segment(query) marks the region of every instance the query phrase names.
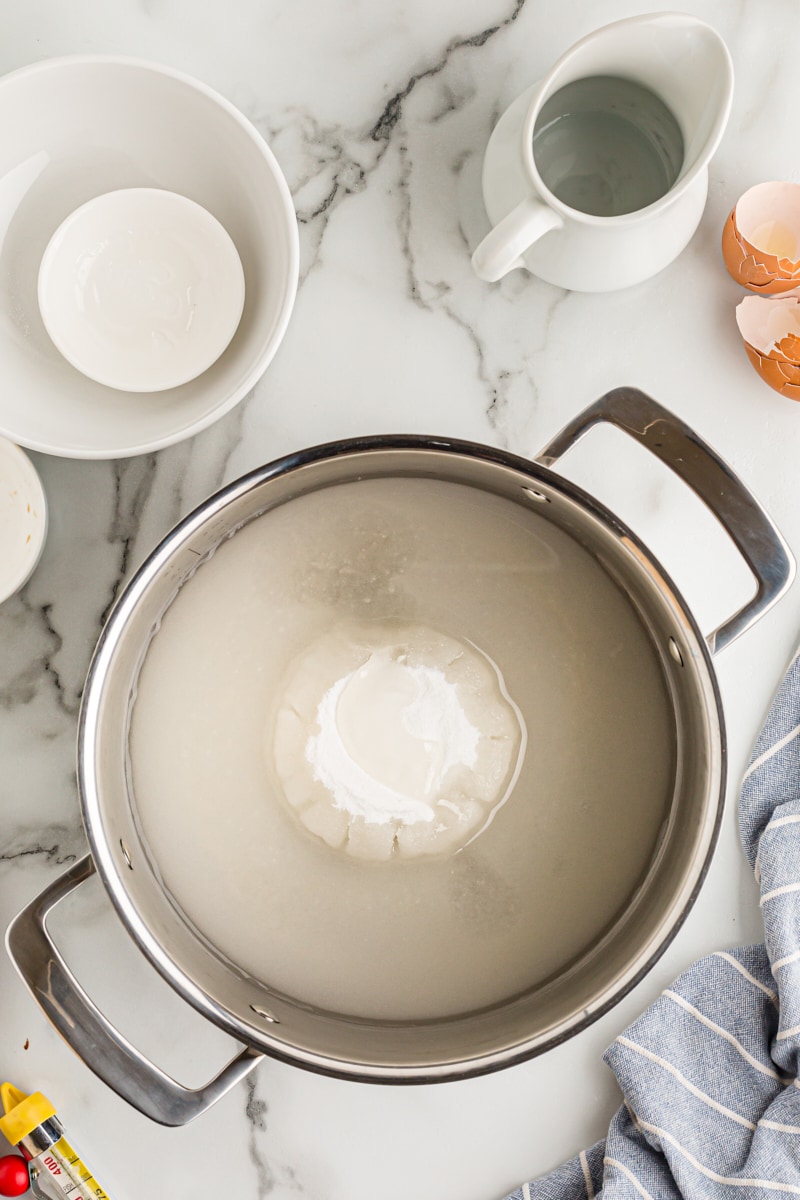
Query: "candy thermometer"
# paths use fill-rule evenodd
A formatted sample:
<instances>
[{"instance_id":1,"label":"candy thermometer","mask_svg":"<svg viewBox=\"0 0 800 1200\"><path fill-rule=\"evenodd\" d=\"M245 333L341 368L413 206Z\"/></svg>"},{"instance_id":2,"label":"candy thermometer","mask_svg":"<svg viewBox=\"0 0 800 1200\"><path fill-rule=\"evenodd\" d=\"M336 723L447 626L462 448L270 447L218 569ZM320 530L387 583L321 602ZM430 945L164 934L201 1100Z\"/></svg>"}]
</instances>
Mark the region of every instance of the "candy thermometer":
<instances>
[{"instance_id":1,"label":"candy thermometer","mask_svg":"<svg viewBox=\"0 0 800 1200\"><path fill-rule=\"evenodd\" d=\"M109 1200L107 1194L65 1137L63 1127L50 1100L38 1091L28 1096L7 1082L0 1085L0 1094L5 1114L0 1120L0 1131L11 1144L17 1147L33 1171L37 1169L39 1187L46 1176L52 1194L72 1200Z\"/></svg>"}]
</instances>

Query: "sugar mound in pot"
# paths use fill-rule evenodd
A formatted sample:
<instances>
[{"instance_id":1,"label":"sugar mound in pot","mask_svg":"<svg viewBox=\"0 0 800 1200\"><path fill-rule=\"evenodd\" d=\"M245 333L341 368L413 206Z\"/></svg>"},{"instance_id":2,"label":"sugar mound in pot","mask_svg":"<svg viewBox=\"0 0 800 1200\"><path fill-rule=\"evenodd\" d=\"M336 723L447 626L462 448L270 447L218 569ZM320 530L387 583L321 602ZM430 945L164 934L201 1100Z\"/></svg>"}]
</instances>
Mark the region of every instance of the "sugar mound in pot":
<instances>
[{"instance_id":1,"label":"sugar mound in pot","mask_svg":"<svg viewBox=\"0 0 800 1200\"><path fill-rule=\"evenodd\" d=\"M367 623L339 628L322 636L293 661L286 676L267 744L286 799L307 831L331 846L355 857L380 860L447 853L459 849L484 828L509 794L521 763L526 738L522 715L507 693L498 668L474 646L424 626Z\"/></svg>"}]
</instances>

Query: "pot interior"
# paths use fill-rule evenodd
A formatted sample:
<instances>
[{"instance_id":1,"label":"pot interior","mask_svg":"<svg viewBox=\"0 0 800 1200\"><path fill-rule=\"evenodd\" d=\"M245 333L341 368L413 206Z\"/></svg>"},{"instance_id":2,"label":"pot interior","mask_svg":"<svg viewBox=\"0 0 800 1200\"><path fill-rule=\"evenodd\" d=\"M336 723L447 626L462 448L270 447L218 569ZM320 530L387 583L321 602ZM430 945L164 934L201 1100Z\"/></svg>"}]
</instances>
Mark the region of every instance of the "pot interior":
<instances>
[{"instance_id":1,"label":"pot interior","mask_svg":"<svg viewBox=\"0 0 800 1200\"><path fill-rule=\"evenodd\" d=\"M682 920L699 886L715 836L722 790L722 735L714 680L703 641L658 565L608 512L551 472L486 448L411 439L380 440L322 449L257 472L209 501L166 540L133 581L107 626L90 675L82 718L80 776L87 828L99 869L124 922L152 961L185 997L237 1038L290 1061L338 1074L391 1080L444 1078L484 1071L536 1052L579 1029L621 996L652 964ZM309 764L309 738L320 738L320 700L348 669L353 641L384 665L405 654L441 683L441 666L461 671L473 705L473 775L449 774L451 810L474 783L481 800L432 842L433 821L387 838L386 827L346 819ZM329 810L292 807L296 789L330 799ZM304 732L284 754L279 729L300 719ZM380 764L405 752L400 737L386 744ZM386 694L380 679L367 701L379 710ZM376 755L373 717L365 753Z\"/></svg>"}]
</instances>

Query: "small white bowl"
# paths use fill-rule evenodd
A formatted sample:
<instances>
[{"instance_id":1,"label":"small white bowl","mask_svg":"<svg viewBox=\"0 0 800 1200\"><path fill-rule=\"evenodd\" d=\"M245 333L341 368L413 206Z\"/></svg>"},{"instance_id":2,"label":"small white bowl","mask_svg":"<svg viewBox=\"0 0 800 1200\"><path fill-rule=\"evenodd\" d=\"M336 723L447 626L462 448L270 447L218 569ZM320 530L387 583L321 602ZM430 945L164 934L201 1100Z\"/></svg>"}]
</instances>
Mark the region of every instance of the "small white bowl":
<instances>
[{"instance_id":1,"label":"small white bowl","mask_svg":"<svg viewBox=\"0 0 800 1200\"><path fill-rule=\"evenodd\" d=\"M45 542L47 526L47 508L45 495L38 475L30 459L18 446L4 438L0 438L0 604L19 590L29 578L37 564Z\"/></svg>"},{"instance_id":2,"label":"small white bowl","mask_svg":"<svg viewBox=\"0 0 800 1200\"><path fill-rule=\"evenodd\" d=\"M218 359L232 339L241 318L245 288L243 268L234 243L221 223L200 205L183 195L157 188L126 188L101 195L77 208L58 228L44 252L38 278L38 301L45 328L62 355L87 377L114 389L136 392L154 392L180 386L198 377Z\"/></svg>"}]
</instances>

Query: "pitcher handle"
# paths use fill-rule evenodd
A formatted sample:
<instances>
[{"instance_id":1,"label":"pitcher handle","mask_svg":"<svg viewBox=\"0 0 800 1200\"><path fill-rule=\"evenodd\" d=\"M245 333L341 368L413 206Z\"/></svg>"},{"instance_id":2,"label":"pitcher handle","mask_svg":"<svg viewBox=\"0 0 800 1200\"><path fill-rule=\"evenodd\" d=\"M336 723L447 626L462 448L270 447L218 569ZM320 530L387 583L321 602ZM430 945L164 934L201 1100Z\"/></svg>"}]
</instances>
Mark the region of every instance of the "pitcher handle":
<instances>
[{"instance_id":1,"label":"pitcher handle","mask_svg":"<svg viewBox=\"0 0 800 1200\"><path fill-rule=\"evenodd\" d=\"M182 1086L147 1059L112 1026L80 986L53 943L45 924L51 909L95 873L96 868L90 854L85 856L56 879L11 922L6 935L7 952L25 984L56 1031L106 1085L148 1118L167 1126L182 1126L204 1112L258 1065L263 1055L247 1047L234 1057L210 1082L197 1090Z\"/></svg>"},{"instance_id":2,"label":"pitcher handle","mask_svg":"<svg viewBox=\"0 0 800 1200\"><path fill-rule=\"evenodd\" d=\"M636 440L664 463L695 492L718 520L746 562L757 583L755 594L732 616L706 638L712 654L721 651L767 612L790 586L795 574L795 560L785 541L769 516L750 491L708 444L684 422L641 391L631 388L618 388L608 393L565 426L535 460L549 468L594 425L605 422L615 426Z\"/></svg>"},{"instance_id":3,"label":"pitcher handle","mask_svg":"<svg viewBox=\"0 0 800 1200\"><path fill-rule=\"evenodd\" d=\"M524 200L495 226L481 242L472 255L472 266L479 278L487 282L496 282L513 268L524 266L521 256L534 242L551 230L561 228L563 223L559 214L537 199L530 197Z\"/></svg>"}]
</instances>

